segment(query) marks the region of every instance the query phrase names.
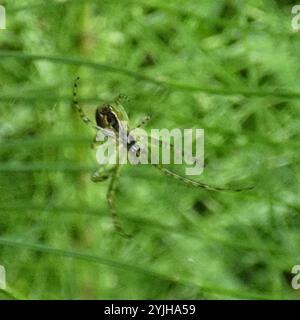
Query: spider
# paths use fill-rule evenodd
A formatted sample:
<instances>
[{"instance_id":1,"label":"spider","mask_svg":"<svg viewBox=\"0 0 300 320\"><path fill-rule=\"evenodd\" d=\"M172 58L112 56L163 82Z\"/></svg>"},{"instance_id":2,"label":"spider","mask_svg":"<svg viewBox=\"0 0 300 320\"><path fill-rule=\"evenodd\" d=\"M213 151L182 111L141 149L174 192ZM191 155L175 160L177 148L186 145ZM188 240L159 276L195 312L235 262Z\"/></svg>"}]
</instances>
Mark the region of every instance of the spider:
<instances>
[{"instance_id":1,"label":"spider","mask_svg":"<svg viewBox=\"0 0 300 320\"><path fill-rule=\"evenodd\" d=\"M121 121L126 121L128 124L128 116L122 105L122 100L128 98L124 95L120 95L115 99L113 104L105 104L96 108L95 115L95 122L94 122L88 118L80 106L77 97L77 92L79 77L77 77L73 86L73 97L72 104L79 114L83 122L93 127L97 131L96 136L94 139L94 144L96 141L97 134L100 130L104 136L112 136L116 137L119 131L121 125ZM125 232L118 218L117 212L114 203L114 199L117 182L120 175L121 165L117 163L112 166L102 165L92 174L91 179L94 182L98 182L110 179L109 185L106 197L116 231L125 238L128 238L132 236ZM198 188L214 191L231 191L238 192L251 189L254 187L249 187L237 189L222 188L213 186L187 178L176 173L159 164L150 164L164 174L180 181L188 185ZM140 147L135 139L128 132L127 137L123 143L128 152L134 152L137 154L141 151ZM146 125L150 121L150 117L146 116L135 128L139 128ZM170 147L174 150L174 147L171 143Z\"/></svg>"}]
</instances>

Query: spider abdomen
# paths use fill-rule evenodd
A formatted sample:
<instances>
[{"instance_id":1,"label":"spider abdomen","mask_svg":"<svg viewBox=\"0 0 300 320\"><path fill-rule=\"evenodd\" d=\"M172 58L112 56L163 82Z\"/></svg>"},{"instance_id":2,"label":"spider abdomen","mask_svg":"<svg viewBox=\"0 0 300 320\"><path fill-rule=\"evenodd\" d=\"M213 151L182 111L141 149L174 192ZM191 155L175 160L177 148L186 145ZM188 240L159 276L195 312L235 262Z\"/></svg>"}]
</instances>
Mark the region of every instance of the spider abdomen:
<instances>
[{"instance_id":1,"label":"spider abdomen","mask_svg":"<svg viewBox=\"0 0 300 320\"><path fill-rule=\"evenodd\" d=\"M95 119L98 126L102 128L112 128L117 134L119 130L119 125L118 118L114 111L112 107L108 105L104 105L97 108L95 114Z\"/></svg>"}]
</instances>

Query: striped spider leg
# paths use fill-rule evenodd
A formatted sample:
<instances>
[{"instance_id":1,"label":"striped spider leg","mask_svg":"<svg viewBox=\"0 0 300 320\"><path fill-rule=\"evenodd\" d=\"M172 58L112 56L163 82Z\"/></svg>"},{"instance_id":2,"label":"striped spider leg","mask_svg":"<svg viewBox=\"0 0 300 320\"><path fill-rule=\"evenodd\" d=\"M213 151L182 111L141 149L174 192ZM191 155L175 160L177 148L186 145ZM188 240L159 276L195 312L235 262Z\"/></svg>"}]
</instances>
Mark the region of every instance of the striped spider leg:
<instances>
[{"instance_id":1,"label":"striped spider leg","mask_svg":"<svg viewBox=\"0 0 300 320\"><path fill-rule=\"evenodd\" d=\"M253 186L241 188L225 188L216 186L212 186L204 183L193 180L176 173L171 170L160 164L152 164L149 157L149 163L151 163L153 167L157 168L161 172L165 175L173 178L193 187L200 188L212 191L219 191L238 192L250 190L254 188ZM159 138L151 137L151 142L154 141L159 144L159 147L162 148L167 144ZM136 128L140 128L147 124L150 120L150 116L146 116L140 123ZM171 143L167 143L170 147L170 148L174 153L178 153L173 143L169 142ZM197 163L201 162L197 157L194 161L193 165ZM149 144L148 151L148 157L150 154L151 148ZM182 149L181 154L184 158L184 152ZM141 152L145 152L141 146Z\"/></svg>"},{"instance_id":2,"label":"striped spider leg","mask_svg":"<svg viewBox=\"0 0 300 320\"><path fill-rule=\"evenodd\" d=\"M187 178L172 171L159 164L152 164L155 168L159 169L162 173L166 175L182 182L193 187L200 188L212 191L219 191L238 192L250 190L254 188L253 186L241 188L225 188L214 186L213 186L203 183Z\"/></svg>"},{"instance_id":3,"label":"striped spider leg","mask_svg":"<svg viewBox=\"0 0 300 320\"><path fill-rule=\"evenodd\" d=\"M77 77L74 82L73 89L73 95L72 104L75 109L76 109L84 123L85 123L91 126L98 131L99 130L106 136L114 137L115 136L114 132L110 129L104 128L95 123L90 119L88 118L80 106L77 98L77 94L78 82L80 79L81 78Z\"/></svg>"},{"instance_id":4,"label":"striped spider leg","mask_svg":"<svg viewBox=\"0 0 300 320\"><path fill-rule=\"evenodd\" d=\"M188 185L193 187L205 189L211 191L217 191L238 192L250 190L254 188L253 186L240 188L229 188L214 186L200 182L193 180L179 174L178 174L162 165L163 164L155 164L151 163L151 160L149 156L149 163L165 175L173 178ZM148 153L148 157L151 151L149 146ZM170 144L171 147L174 151L174 145ZM162 140L157 141L161 144L163 144ZM194 164L198 161L200 160L196 158ZM141 148L141 153L146 151Z\"/></svg>"},{"instance_id":5,"label":"striped spider leg","mask_svg":"<svg viewBox=\"0 0 300 320\"><path fill-rule=\"evenodd\" d=\"M145 126L149 123L151 119L150 115L145 116L141 121L140 121L136 127L137 129L140 128L144 127Z\"/></svg>"},{"instance_id":6,"label":"striped spider leg","mask_svg":"<svg viewBox=\"0 0 300 320\"><path fill-rule=\"evenodd\" d=\"M115 206L114 201L115 193L119 176L120 176L121 167L119 163L113 166L113 167L109 169L100 167L92 176L91 178L93 182L97 182L106 180L106 179L110 178L109 186L108 189L106 197L107 198L107 202L109 206L113 222L114 225L116 230L122 237L126 238L130 238L132 236L125 232L119 220Z\"/></svg>"}]
</instances>

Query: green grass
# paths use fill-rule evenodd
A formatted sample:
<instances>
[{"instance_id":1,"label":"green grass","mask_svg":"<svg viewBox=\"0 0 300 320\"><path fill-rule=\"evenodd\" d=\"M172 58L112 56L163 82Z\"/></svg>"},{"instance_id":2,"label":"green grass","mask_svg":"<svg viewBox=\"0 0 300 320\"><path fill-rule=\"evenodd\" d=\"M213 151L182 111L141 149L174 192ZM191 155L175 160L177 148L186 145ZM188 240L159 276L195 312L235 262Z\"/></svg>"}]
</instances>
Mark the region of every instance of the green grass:
<instances>
[{"instance_id":1,"label":"green grass","mask_svg":"<svg viewBox=\"0 0 300 320\"><path fill-rule=\"evenodd\" d=\"M290 287L292 265L300 264L299 182L300 94L299 74L300 34L291 31L291 5L289 1L220 1L174 0L169 3L163 0L89 1L22 1L10 0L5 3L7 11L7 30L0 30L0 263L6 267L8 289L0 292L0 299L199 299L298 299L300 293ZM72 84L80 74L79 100L90 117L100 103L111 101L118 93L125 93L131 99L125 106L134 125L145 113L153 116L148 128L204 128L206 168L198 181L220 186L239 186L256 185L253 191L238 193L222 193L190 188L162 175L156 169L146 166L126 166L122 172L116 198L117 209L125 229L136 235L130 240L124 240L114 231L105 197L108 182L95 184L90 181L90 174L97 166L94 152L90 147L94 131L84 125L71 107Z\"/></svg>"}]
</instances>

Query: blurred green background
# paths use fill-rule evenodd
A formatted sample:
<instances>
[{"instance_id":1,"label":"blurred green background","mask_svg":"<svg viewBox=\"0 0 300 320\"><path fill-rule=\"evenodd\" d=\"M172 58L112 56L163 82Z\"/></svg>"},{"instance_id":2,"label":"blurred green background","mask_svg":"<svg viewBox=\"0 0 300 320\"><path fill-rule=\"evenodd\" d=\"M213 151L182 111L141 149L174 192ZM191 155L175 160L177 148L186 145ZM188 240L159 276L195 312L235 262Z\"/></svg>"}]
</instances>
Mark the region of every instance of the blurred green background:
<instances>
[{"instance_id":1,"label":"blurred green background","mask_svg":"<svg viewBox=\"0 0 300 320\"><path fill-rule=\"evenodd\" d=\"M246 299L298 299L300 291L291 289L291 266L300 264L299 175L300 99L299 78L300 34L291 30L291 11L294 1L235 1L165 0L25 1L0 1L6 7L7 29L0 32L0 264L6 267L8 288L0 293L1 298L48 299ZM124 227L135 235L131 240L122 239L114 230L106 201L107 182L95 184L90 181L90 174L97 166L94 152L90 147L94 132L82 123L70 105L73 81L78 74L81 78L78 96L85 111L91 116L98 105L111 100L121 92L129 96L130 100L125 106L134 125L146 113L153 115L149 128L204 128L206 169L197 180L219 186L256 186L252 192L232 193L211 192L182 185L149 166L125 166L116 194L116 205Z\"/></svg>"}]
</instances>

